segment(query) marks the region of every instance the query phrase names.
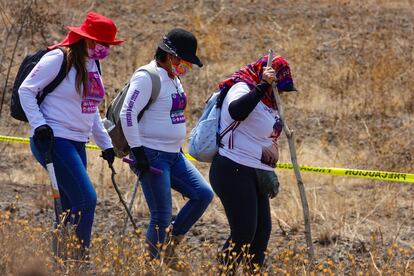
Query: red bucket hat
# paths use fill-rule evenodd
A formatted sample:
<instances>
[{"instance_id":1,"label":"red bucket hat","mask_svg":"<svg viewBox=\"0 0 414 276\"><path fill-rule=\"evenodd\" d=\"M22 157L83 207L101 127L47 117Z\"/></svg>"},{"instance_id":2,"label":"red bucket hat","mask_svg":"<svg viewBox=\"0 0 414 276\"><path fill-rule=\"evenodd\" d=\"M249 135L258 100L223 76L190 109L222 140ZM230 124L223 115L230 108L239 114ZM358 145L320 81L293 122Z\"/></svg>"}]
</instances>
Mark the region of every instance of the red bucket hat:
<instances>
[{"instance_id":1,"label":"red bucket hat","mask_svg":"<svg viewBox=\"0 0 414 276\"><path fill-rule=\"evenodd\" d=\"M87 15L85 20L80 27L66 27L70 30L66 37L60 42L54 45L48 47L49 50L54 49L61 46L66 46L71 45L86 37L94 40L100 42L112 45L116 45L125 41L123 40L115 40L115 36L117 32L117 28L111 19L94 12L89 12Z\"/></svg>"},{"instance_id":2,"label":"red bucket hat","mask_svg":"<svg viewBox=\"0 0 414 276\"><path fill-rule=\"evenodd\" d=\"M76 27L68 26L68 29L73 32L84 37L88 38L104 43L112 45L116 45L125 41L123 40L116 40L115 37L117 32L117 28L111 19L97 13L93 12L89 12L86 16L85 20L80 27Z\"/></svg>"}]
</instances>

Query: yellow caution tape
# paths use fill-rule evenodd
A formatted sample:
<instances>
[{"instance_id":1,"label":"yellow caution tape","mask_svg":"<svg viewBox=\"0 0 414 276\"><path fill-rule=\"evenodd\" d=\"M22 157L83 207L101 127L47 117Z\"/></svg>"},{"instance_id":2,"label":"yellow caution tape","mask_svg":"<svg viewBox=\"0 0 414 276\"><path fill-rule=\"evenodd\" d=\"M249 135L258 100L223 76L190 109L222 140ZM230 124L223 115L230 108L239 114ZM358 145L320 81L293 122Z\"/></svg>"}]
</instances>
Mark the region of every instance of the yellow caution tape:
<instances>
[{"instance_id":1,"label":"yellow caution tape","mask_svg":"<svg viewBox=\"0 0 414 276\"><path fill-rule=\"evenodd\" d=\"M317 167L309 166L299 166L300 171L314 173L348 177L373 179L385 181L394 181L399 182L414 183L414 174L382 171L364 170L341 168ZM30 139L25 138L5 136L0 135L0 141L7 142L14 142L28 144ZM293 165L285 163L278 163L277 166L278 169L289 170L293 170ZM99 146L93 145L86 145L86 149L100 150ZM186 153L185 157L192 161L196 160L190 155Z\"/></svg>"},{"instance_id":2,"label":"yellow caution tape","mask_svg":"<svg viewBox=\"0 0 414 276\"><path fill-rule=\"evenodd\" d=\"M29 144L30 142L29 138L14 137L8 136L4 136L0 135L0 141L5 142L15 142L25 144ZM86 147L87 149L100 150L100 148L98 146L94 145L86 145Z\"/></svg>"},{"instance_id":3,"label":"yellow caution tape","mask_svg":"<svg viewBox=\"0 0 414 276\"><path fill-rule=\"evenodd\" d=\"M358 178L364 178L380 180L387 181L392 181L403 182L414 183L414 174L403 173L382 171L364 170L353 169L341 168L336 168L305 166L299 166L300 171L307 172L322 174L327 174L331 175ZM279 163L276 167L280 169L293 170L293 164L287 164Z\"/></svg>"}]
</instances>

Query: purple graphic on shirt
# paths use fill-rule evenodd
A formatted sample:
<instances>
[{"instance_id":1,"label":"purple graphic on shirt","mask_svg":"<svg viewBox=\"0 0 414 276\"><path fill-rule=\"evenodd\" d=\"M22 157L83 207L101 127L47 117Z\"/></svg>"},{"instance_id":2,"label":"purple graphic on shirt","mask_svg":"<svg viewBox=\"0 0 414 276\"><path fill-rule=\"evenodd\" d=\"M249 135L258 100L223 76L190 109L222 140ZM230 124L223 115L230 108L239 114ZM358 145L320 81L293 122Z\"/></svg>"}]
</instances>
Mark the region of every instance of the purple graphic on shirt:
<instances>
[{"instance_id":1,"label":"purple graphic on shirt","mask_svg":"<svg viewBox=\"0 0 414 276\"><path fill-rule=\"evenodd\" d=\"M132 127L133 125L132 116L132 112L134 104L140 92L137 90L135 90L129 101L128 106L126 113L127 125L128 127Z\"/></svg>"},{"instance_id":2,"label":"purple graphic on shirt","mask_svg":"<svg viewBox=\"0 0 414 276\"><path fill-rule=\"evenodd\" d=\"M171 94L172 100L172 107L170 113L172 124L176 124L185 123L185 119L184 110L186 106L187 102L187 98L185 93L179 94L181 93Z\"/></svg>"},{"instance_id":3,"label":"purple graphic on shirt","mask_svg":"<svg viewBox=\"0 0 414 276\"><path fill-rule=\"evenodd\" d=\"M276 143L282 131L283 125L283 124L278 114L277 116L276 114L275 118L275 122L273 126L273 130L269 138L270 138Z\"/></svg>"},{"instance_id":4,"label":"purple graphic on shirt","mask_svg":"<svg viewBox=\"0 0 414 276\"><path fill-rule=\"evenodd\" d=\"M99 104L103 99L105 94L105 90L102 81L98 72L88 72L88 82L87 91L85 96L83 96L81 103L82 113L95 113Z\"/></svg>"}]
</instances>

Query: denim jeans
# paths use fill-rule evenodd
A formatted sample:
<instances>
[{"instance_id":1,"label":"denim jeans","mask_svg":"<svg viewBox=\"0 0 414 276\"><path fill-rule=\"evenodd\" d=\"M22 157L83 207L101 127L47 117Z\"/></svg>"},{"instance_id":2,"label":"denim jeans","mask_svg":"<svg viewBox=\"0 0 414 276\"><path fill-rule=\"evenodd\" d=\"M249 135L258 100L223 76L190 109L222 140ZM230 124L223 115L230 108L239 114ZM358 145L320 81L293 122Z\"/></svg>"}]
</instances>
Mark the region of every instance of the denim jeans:
<instances>
[{"instance_id":1,"label":"denim jeans","mask_svg":"<svg viewBox=\"0 0 414 276\"><path fill-rule=\"evenodd\" d=\"M97 200L97 196L92 183L87 173L86 169L87 165L85 143L68 140L63 138L55 137L54 140L52 159L58 184L62 206L64 211L70 211L69 222L77 226L76 233L83 246L87 247L90 245L91 235L95 209ZM31 137L30 142L31 149L34 156L41 165L45 168L45 163L43 155L49 143L45 142L39 144L39 150Z\"/></svg>"},{"instance_id":2,"label":"denim jeans","mask_svg":"<svg viewBox=\"0 0 414 276\"><path fill-rule=\"evenodd\" d=\"M143 148L151 166L162 170L164 172L159 175L148 172L142 174L140 178L143 191L145 197L150 211L150 221L146 236L146 240L149 245L150 252L154 258L159 254L156 245L164 242L166 228L172 223L172 235L185 235L191 227L202 215L213 198L214 194L210 186L190 161L187 160L182 153L172 153L160 151L148 148ZM178 213L173 222L172 221L172 197L171 188L177 191L189 199Z\"/></svg>"}]
</instances>

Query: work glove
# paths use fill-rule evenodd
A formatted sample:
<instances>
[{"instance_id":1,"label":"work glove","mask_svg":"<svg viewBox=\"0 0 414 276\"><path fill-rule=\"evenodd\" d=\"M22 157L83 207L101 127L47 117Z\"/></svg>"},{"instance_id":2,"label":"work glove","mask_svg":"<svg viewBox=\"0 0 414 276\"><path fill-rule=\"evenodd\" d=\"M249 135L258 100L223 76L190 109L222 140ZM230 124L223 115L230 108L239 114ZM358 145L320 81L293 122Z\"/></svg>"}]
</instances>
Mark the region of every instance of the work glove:
<instances>
[{"instance_id":1,"label":"work glove","mask_svg":"<svg viewBox=\"0 0 414 276\"><path fill-rule=\"evenodd\" d=\"M257 178L257 187L260 194L272 198L276 197L279 191L279 183L278 178L275 172L274 171L270 171L259 169L255 169L256 174Z\"/></svg>"},{"instance_id":2,"label":"work glove","mask_svg":"<svg viewBox=\"0 0 414 276\"><path fill-rule=\"evenodd\" d=\"M269 198L273 199L274 198L276 197L279 192L279 187L280 185L278 179L276 179L276 181L272 187L271 191L269 193Z\"/></svg>"},{"instance_id":3,"label":"work glove","mask_svg":"<svg viewBox=\"0 0 414 276\"><path fill-rule=\"evenodd\" d=\"M147 172L149 169L150 165L148 160L145 154L144 149L141 145L140 147L137 147L131 148L131 151L134 157L135 161L133 165L134 168L139 171L143 172Z\"/></svg>"},{"instance_id":4,"label":"work glove","mask_svg":"<svg viewBox=\"0 0 414 276\"><path fill-rule=\"evenodd\" d=\"M39 141L52 141L53 137L53 131L51 127L49 125L45 124L38 127L34 130L34 134L33 139Z\"/></svg>"},{"instance_id":5,"label":"work glove","mask_svg":"<svg viewBox=\"0 0 414 276\"><path fill-rule=\"evenodd\" d=\"M101 156L102 158L108 162L108 163L110 167L113 163L115 159L115 152L113 148L109 148L102 151Z\"/></svg>"}]
</instances>

